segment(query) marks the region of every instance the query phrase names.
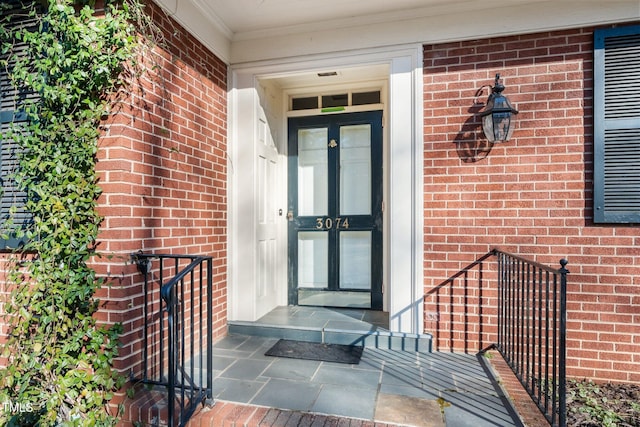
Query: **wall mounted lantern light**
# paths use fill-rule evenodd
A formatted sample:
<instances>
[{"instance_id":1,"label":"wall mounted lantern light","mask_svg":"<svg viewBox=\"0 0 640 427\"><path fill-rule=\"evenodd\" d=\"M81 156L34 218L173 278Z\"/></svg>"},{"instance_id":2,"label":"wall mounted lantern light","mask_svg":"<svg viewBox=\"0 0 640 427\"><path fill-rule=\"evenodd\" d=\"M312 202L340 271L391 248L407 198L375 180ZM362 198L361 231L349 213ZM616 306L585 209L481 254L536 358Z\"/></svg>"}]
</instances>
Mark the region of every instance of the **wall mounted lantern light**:
<instances>
[{"instance_id":1,"label":"wall mounted lantern light","mask_svg":"<svg viewBox=\"0 0 640 427\"><path fill-rule=\"evenodd\" d=\"M508 141L511 137L514 130L513 115L518 114L517 110L513 108L510 102L506 96L502 94L505 87L500 81L500 74L496 74L495 83L489 96L484 110L480 113L482 120L482 127L487 140L493 143L496 143Z\"/></svg>"}]
</instances>

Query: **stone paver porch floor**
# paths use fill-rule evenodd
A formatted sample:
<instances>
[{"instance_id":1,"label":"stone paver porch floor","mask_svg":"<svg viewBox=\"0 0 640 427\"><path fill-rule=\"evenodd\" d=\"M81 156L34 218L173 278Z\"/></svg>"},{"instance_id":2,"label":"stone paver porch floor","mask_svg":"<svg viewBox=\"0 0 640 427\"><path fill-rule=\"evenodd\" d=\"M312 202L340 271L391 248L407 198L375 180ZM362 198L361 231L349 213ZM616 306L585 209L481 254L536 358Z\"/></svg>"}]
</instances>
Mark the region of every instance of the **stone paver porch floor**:
<instances>
[{"instance_id":1,"label":"stone paver porch floor","mask_svg":"<svg viewBox=\"0 0 640 427\"><path fill-rule=\"evenodd\" d=\"M236 404L337 417L344 419L350 418L372 422L419 426L475 427L492 426L521 426L522 422L499 386L490 364L482 356L450 353L405 351L365 347L360 364L354 365L264 356L266 352L279 338L243 335L229 335L214 345L214 399L220 404ZM312 308L305 308L302 316L298 307L289 308L281 307L278 312L264 316L271 321L277 319L291 327L300 327L304 324L317 324L320 316L328 317L327 322L337 323L344 314L351 318L344 318L344 322L353 321L355 311L325 310L314 314ZM288 420L284 425L299 425ZM381 328L379 323L370 328Z\"/></svg>"}]
</instances>

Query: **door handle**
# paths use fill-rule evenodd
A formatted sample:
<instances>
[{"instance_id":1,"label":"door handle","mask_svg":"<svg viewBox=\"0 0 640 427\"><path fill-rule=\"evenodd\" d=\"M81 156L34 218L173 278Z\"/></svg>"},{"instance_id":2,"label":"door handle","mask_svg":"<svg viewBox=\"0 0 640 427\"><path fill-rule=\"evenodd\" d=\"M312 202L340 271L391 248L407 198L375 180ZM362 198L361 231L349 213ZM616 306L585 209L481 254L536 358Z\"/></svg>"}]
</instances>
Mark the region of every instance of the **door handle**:
<instances>
[{"instance_id":1,"label":"door handle","mask_svg":"<svg viewBox=\"0 0 640 427\"><path fill-rule=\"evenodd\" d=\"M293 210L292 212L291 210L287 212L287 220L289 221L293 221Z\"/></svg>"}]
</instances>

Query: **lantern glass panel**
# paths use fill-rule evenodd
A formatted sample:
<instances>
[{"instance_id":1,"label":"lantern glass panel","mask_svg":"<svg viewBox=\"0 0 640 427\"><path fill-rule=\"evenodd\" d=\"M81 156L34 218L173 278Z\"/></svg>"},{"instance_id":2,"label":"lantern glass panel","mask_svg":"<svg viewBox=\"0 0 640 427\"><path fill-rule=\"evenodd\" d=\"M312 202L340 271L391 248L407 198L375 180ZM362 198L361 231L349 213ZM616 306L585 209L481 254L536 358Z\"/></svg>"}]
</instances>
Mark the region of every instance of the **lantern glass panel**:
<instances>
[{"instance_id":1,"label":"lantern glass panel","mask_svg":"<svg viewBox=\"0 0 640 427\"><path fill-rule=\"evenodd\" d=\"M493 118L492 114L489 114L482 117L483 122L482 126L485 136L486 137L488 141L493 142L495 139L493 128Z\"/></svg>"},{"instance_id":2,"label":"lantern glass panel","mask_svg":"<svg viewBox=\"0 0 640 427\"><path fill-rule=\"evenodd\" d=\"M495 112L494 112L483 117L483 130L486 137L490 142L503 142L508 140L511 136L513 132L513 129L511 125L511 112Z\"/></svg>"},{"instance_id":3,"label":"lantern glass panel","mask_svg":"<svg viewBox=\"0 0 640 427\"><path fill-rule=\"evenodd\" d=\"M495 142L503 142L507 140L510 133L511 116L511 112L501 112L495 113L495 111L492 115L493 119L493 131L495 139Z\"/></svg>"}]
</instances>

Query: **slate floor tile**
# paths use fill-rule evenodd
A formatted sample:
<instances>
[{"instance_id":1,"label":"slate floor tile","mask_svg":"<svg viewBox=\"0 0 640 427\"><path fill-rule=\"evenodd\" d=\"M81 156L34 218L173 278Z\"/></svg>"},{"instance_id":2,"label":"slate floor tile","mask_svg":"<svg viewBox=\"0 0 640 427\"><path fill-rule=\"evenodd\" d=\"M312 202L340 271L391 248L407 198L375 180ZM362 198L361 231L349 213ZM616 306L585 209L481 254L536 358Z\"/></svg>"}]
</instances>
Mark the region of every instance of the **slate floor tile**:
<instances>
[{"instance_id":1,"label":"slate floor tile","mask_svg":"<svg viewBox=\"0 0 640 427\"><path fill-rule=\"evenodd\" d=\"M279 408L307 411L311 409L320 391L321 386L307 382L279 379L270 379L250 403L258 405Z\"/></svg>"},{"instance_id":2,"label":"slate floor tile","mask_svg":"<svg viewBox=\"0 0 640 427\"><path fill-rule=\"evenodd\" d=\"M271 362L258 360L242 359L238 359L220 374L220 377L243 380L256 380L267 368Z\"/></svg>"},{"instance_id":3,"label":"slate floor tile","mask_svg":"<svg viewBox=\"0 0 640 427\"><path fill-rule=\"evenodd\" d=\"M372 419L374 415L375 404L377 393L377 389L332 385L325 385L320 392L317 400L311 409L313 412L350 417L368 419Z\"/></svg>"}]
</instances>

